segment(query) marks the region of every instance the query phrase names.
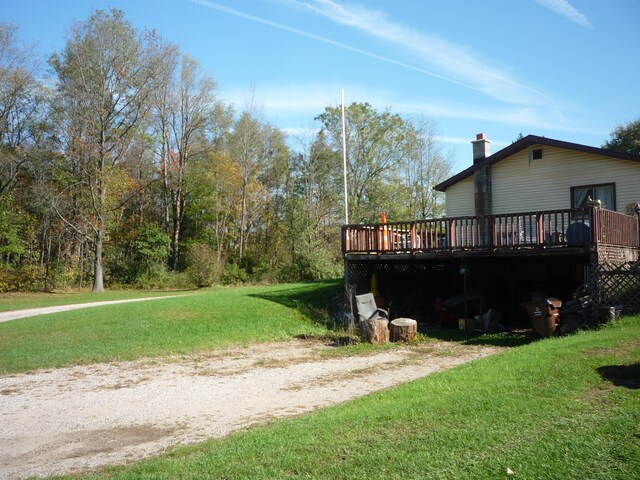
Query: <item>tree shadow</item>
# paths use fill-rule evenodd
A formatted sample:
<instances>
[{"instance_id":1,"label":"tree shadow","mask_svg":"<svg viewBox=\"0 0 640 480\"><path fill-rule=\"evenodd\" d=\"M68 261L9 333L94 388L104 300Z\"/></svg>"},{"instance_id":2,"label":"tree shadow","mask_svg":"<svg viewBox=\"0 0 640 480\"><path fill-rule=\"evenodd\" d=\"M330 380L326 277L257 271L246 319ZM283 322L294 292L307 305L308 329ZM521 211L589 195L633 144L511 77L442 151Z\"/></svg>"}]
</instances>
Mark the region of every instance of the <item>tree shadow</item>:
<instances>
[{"instance_id":1,"label":"tree shadow","mask_svg":"<svg viewBox=\"0 0 640 480\"><path fill-rule=\"evenodd\" d=\"M486 334L480 331L475 331L469 332L453 328L431 327L422 327L418 329L427 336L435 339L461 343L467 345L485 345L501 347L515 347L529 344L540 339L532 330L523 329L506 332Z\"/></svg>"},{"instance_id":2,"label":"tree shadow","mask_svg":"<svg viewBox=\"0 0 640 480\"><path fill-rule=\"evenodd\" d=\"M255 293L249 296L275 302L280 304L297 310L309 318L315 323L330 330L338 328L337 314L342 306L343 285L341 281L330 281L302 284L286 289L282 289L272 292L265 292Z\"/></svg>"},{"instance_id":3,"label":"tree shadow","mask_svg":"<svg viewBox=\"0 0 640 480\"><path fill-rule=\"evenodd\" d=\"M625 387L629 389L640 389L640 363L636 363L629 365L612 365L599 367L597 370L601 377L617 386Z\"/></svg>"}]
</instances>

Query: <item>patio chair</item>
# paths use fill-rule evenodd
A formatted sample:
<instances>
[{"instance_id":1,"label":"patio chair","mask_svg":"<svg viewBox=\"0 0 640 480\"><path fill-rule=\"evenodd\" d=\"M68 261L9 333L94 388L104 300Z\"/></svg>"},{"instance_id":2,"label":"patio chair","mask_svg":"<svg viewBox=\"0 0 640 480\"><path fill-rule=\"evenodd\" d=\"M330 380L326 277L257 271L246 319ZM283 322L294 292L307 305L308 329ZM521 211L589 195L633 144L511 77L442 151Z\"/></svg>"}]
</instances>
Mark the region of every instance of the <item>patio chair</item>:
<instances>
[{"instance_id":1,"label":"patio chair","mask_svg":"<svg viewBox=\"0 0 640 480\"><path fill-rule=\"evenodd\" d=\"M377 307L374 297L372 293L366 293L368 294L357 295L355 296L358 313L358 317L360 321L383 319L388 319L389 315L387 311Z\"/></svg>"}]
</instances>

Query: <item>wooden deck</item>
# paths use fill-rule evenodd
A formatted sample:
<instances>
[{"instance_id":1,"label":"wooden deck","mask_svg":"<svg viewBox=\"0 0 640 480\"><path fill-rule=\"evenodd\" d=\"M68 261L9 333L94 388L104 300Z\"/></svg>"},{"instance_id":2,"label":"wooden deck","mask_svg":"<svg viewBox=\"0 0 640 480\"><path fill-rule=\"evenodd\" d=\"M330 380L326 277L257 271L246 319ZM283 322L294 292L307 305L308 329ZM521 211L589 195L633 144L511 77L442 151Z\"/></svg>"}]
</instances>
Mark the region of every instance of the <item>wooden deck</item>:
<instances>
[{"instance_id":1,"label":"wooden deck","mask_svg":"<svg viewBox=\"0 0 640 480\"><path fill-rule=\"evenodd\" d=\"M640 249L640 223L638 217L598 208L586 211L571 209L504 214L484 216L450 217L435 219L372 224L346 225L342 227L342 253L347 256L363 254L381 256L431 256L475 254L509 255L545 253L591 252L599 245L604 245Z\"/></svg>"}]
</instances>

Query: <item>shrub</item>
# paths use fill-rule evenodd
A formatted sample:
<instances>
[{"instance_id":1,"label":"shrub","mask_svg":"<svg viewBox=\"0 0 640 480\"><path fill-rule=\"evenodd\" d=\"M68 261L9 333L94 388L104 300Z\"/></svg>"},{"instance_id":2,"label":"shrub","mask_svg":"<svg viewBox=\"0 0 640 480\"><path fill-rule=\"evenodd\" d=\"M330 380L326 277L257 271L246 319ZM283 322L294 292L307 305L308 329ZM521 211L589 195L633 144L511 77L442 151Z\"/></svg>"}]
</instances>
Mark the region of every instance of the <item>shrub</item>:
<instances>
[{"instance_id":1,"label":"shrub","mask_svg":"<svg viewBox=\"0 0 640 480\"><path fill-rule=\"evenodd\" d=\"M300 253L295 261L301 280L309 281L324 280L329 280L339 278L343 275L343 269L342 264L336 261L333 254L326 248L323 245L317 244L311 248Z\"/></svg>"},{"instance_id":2,"label":"shrub","mask_svg":"<svg viewBox=\"0 0 640 480\"><path fill-rule=\"evenodd\" d=\"M26 291L40 291L43 287L44 272L43 268L37 265L27 265L20 267L6 266L0 266L0 293Z\"/></svg>"},{"instance_id":3,"label":"shrub","mask_svg":"<svg viewBox=\"0 0 640 480\"><path fill-rule=\"evenodd\" d=\"M249 275L246 270L240 267L236 263L232 263L227 265L224 273L222 276L222 283L225 285L234 285L244 283L249 280Z\"/></svg>"},{"instance_id":4,"label":"shrub","mask_svg":"<svg viewBox=\"0 0 640 480\"><path fill-rule=\"evenodd\" d=\"M121 283L135 286L139 288L155 288L159 284L164 284L166 275L166 267L165 262L169 252L169 237L163 230L156 226L146 225L135 231L131 230L120 242L114 242L106 256L107 280L109 284Z\"/></svg>"},{"instance_id":5,"label":"shrub","mask_svg":"<svg viewBox=\"0 0 640 480\"><path fill-rule=\"evenodd\" d=\"M188 265L187 272L188 276L193 284L198 287L208 287L220 282L224 269L224 259L218 259L217 254L208 244L196 243L190 247L187 257Z\"/></svg>"}]
</instances>

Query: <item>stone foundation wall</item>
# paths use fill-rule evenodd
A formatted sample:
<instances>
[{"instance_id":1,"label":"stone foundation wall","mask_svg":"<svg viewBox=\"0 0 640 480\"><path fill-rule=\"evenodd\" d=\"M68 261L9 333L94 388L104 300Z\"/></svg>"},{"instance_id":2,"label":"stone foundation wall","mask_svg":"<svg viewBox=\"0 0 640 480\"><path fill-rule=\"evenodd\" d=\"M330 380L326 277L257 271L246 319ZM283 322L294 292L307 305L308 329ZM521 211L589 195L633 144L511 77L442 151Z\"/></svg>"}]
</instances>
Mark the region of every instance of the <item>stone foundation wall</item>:
<instances>
[{"instance_id":1,"label":"stone foundation wall","mask_svg":"<svg viewBox=\"0 0 640 480\"><path fill-rule=\"evenodd\" d=\"M600 265L606 264L613 265L622 265L627 263L640 261L640 250L636 248L603 245L599 244L597 248L597 263Z\"/></svg>"}]
</instances>

